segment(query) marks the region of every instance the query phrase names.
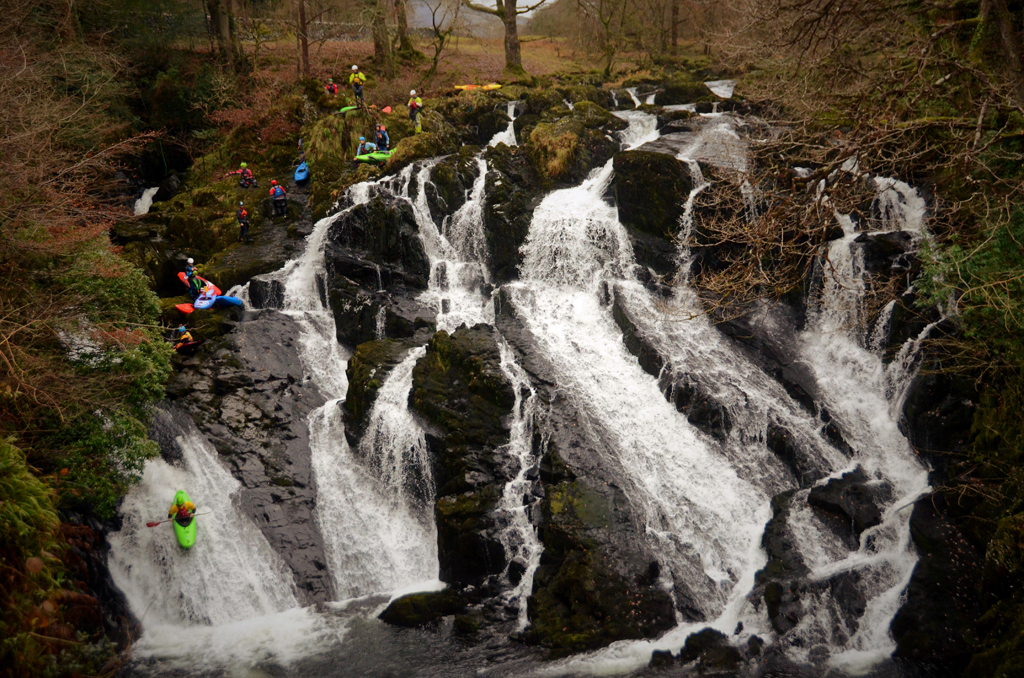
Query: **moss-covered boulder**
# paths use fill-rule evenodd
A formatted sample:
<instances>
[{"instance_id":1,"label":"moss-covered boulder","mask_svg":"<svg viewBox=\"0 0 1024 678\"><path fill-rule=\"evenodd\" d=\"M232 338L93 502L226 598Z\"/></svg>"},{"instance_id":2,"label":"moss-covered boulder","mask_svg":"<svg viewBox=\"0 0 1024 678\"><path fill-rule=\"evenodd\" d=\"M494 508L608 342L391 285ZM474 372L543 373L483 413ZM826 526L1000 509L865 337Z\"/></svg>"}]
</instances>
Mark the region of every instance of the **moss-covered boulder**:
<instances>
[{"instance_id":1,"label":"moss-covered boulder","mask_svg":"<svg viewBox=\"0 0 1024 678\"><path fill-rule=\"evenodd\" d=\"M686 201L692 188L692 180L686 166L672 156L635 150L617 153L614 158L615 180L614 186L619 218L624 225L650 235L671 241L679 231Z\"/></svg>"},{"instance_id":2,"label":"moss-covered boulder","mask_svg":"<svg viewBox=\"0 0 1024 678\"><path fill-rule=\"evenodd\" d=\"M461 140L456 130L438 111L428 109L421 115L422 133L412 134L403 138L396 142L392 138L392 154L384 167L387 172L396 172L415 161L458 152Z\"/></svg>"},{"instance_id":3,"label":"moss-covered boulder","mask_svg":"<svg viewBox=\"0 0 1024 678\"><path fill-rule=\"evenodd\" d=\"M344 404L344 417L346 424L346 436L352 446L357 445L379 391L391 370L403 360L409 351L425 342L429 335L424 331L410 338L402 339L389 339L369 341L359 345L350 359L346 371L348 387Z\"/></svg>"},{"instance_id":4,"label":"moss-covered boulder","mask_svg":"<svg viewBox=\"0 0 1024 678\"><path fill-rule=\"evenodd\" d=\"M423 626L437 621L446 616L455 615L460 615L467 609L467 604L456 592L448 590L434 592L418 593L405 595L391 602L379 617L383 621L394 626L410 628Z\"/></svg>"},{"instance_id":5,"label":"moss-covered boulder","mask_svg":"<svg viewBox=\"0 0 1024 678\"><path fill-rule=\"evenodd\" d=\"M542 507L544 519L542 534L545 550L535 577L534 593L529 600L529 617L532 625L528 632L528 640L551 649L556 656L600 647L619 640L652 637L674 626L673 603L668 594L656 585L659 575L655 562L643 576L631 580L623 575L608 558L596 536L612 527L616 519L614 508L603 495L576 479L548 487Z\"/></svg>"},{"instance_id":6,"label":"moss-covered boulder","mask_svg":"<svg viewBox=\"0 0 1024 678\"><path fill-rule=\"evenodd\" d=\"M426 186L427 203L432 217L436 223L441 223L445 217L453 214L466 202L467 196L480 172L480 167L475 155L481 150L475 146L462 146L459 151L438 162L431 170L431 183Z\"/></svg>"},{"instance_id":7,"label":"moss-covered boulder","mask_svg":"<svg viewBox=\"0 0 1024 678\"><path fill-rule=\"evenodd\" d=\"M410 407L435 427L439 435L432 438L431 447L436 456L437 500L435 510L438 533L438 552L441 580L457 586L479 586L489 577L500 574L505 568L506 558L493 512L508 478L497 449L508 442L509 432L505 421L515 401L515 395L501 368L496 332L489 326L480 324L471 328L461 327L451 335L444 331L436 333L413 371L413 386L409 398Z\"/></svg>"}]
</instances>

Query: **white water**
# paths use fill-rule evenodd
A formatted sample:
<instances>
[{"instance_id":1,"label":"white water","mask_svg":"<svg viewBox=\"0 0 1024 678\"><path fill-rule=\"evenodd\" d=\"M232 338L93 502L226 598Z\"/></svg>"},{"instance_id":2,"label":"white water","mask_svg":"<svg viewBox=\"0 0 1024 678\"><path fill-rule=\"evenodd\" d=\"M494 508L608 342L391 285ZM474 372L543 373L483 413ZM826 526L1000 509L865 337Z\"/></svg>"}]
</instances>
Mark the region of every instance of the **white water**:
<instances>
[{"instance_id":1,"label":"white water","mask_svg":"<svg viewBox=\"0 0 1024 678\"><path fill-rule=\"evenodd\" d=\"M634 87L625 89L630 96L634 104L634 107L637 108L641 105L641 103L636 94L638 88Z\"/></svg>"},{"instance_id":2,"label":"white water","mask_svg":"<svg viewBox=\"0 0 1024 678\"><path fill-rule=\"evenodd\" d=\"M123 528L110 536L109 566L114 582L126 596L133 612L142 620L144 632L133 648L137 656L186 656L203 649L210 651L209 662L227 662L234 656L262 654L286 663L301 643L294 642L301 636L320 636L328 632L325 624L302 613L288 613L297 606L291 574L252 521L235 504L240 485L220 463L214 450L188 417L157 410L154 415L160 425L172 431L183 460L172 466L160 458L147 462L140 484L133 488L122 504ZM148 529L144 523L164 519L178 489L186 490L197 507L197 542L188 552L178 546L170 522ZM284 636L270 632L282 614L295 625Z\"/></svg>"},{"instance_id":3,"label":"white water","mask_svg":"<svg viewBox=\"0 0 1024 678\"><path fill-rule=\"evenodd\" d=\"M496 146L500 143L504 143L509 146L517 146L517 141L515 135L514 123L516 116L516 105L520 102L510 101L507 105L507 114L510 119L508 126L505 131L497 134L493 137L489 143L490 148ZM569 105L571 110L571 103Z\"/></svg>"},{"instance_id":4,"label":"white water","mask_svg":"<svg viewBox=\"0 0 1024 678\"><path fill-rule=\"evenodd\" d=\"M717 81L708 81L704 83L715 95L723 99L731 98L735 89L736 81L732 80L719 80Z\"/></svg>"},{"instance_id":5,"label":"white water","mask_svg":"<svg viewBox=\"0 0 1024 678\"><path fill-rule=\"evenodd\" d=\"M143 192L140 198L137 199L134 205L134 213L137 217L148 213L153 203L153 199L159 190L159 186L156 187L146 188Z\"/></svg>"}]
</instances>

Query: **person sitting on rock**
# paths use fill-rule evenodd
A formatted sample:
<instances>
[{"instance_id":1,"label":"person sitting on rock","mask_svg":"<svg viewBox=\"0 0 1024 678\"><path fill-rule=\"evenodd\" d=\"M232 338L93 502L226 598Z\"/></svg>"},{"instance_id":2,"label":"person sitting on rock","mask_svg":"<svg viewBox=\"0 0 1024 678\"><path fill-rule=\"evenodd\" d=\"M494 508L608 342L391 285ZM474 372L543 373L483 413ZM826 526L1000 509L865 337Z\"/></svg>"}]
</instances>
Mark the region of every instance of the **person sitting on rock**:
<instances>
[{"instance_id":1,"label":"person sitting on rock","mask_svg":"<svg viewBox=\"0 0 1024 678\"><path fill-rule=\"evenodd\" d=\"M273 201L275 216L282 217L287 215L287 195L283 187L278 184L276 180L272 180L269 195Z\"/></svg>"},{"instance_id":2,"label":"person sitting on rock","mask_svg":"<svg viewBox=\"0 0 1024 678\"><path fill-rule=\"evenodd\" d=\"M336 97L338 92L338 87L333 81L333 79L329 78L325 87L326 92Z\"/></svg>"},{"instance_id":3,"label":"person sitting on rock","mask_svg":"<svg viewBox=\"0 0 1024 678\"><path fill-rule=\"evenodd\" d=\"M257 182L252 171L247 168L247 163L241 161L239 169L228 173L224 177L239 175L239 186L244 189L255 187L257 186Z\"/></svg>"},{"instance_id":4,"label":"person sitting on rock","mask_svg":"<svg viewBox=\"0 0 1024 678\"><path fill-rule=\"evenodd\" d=\"M414 130L417 135L422 131L420 115L423 108L423 103L421 98L417 96L416 90L410 90L410 98L407 105L410 112L410 118L414 125Z\"/></svg>"},{"instance_id":5,"label":"person sitting on rock","mask_svg":"<svg viewBox=\"0 0 1024 678\"><path fill-rule=\"evenodd\" d=\"M249 232L250 224L247 211L244 207L244 202L239 202L239 207L236 213L236 217L239 223L240 229L238 241L251 243L252 242L249 236Z\"/></svg>"},{"instance_id":6,"label":"person sitting on rock","mask_svg":"<svg viewBox=\"0 0 1024 678\"><path fill-rule=\"evenodd\" d=\"M359 140L361 142L357 148L356 154L357 156L369 154L377 151L377 146L372 142L367 142L365 138L361 136Z\"/></svg>"},{"instance_id":7,"label":"person sitting on rock","mask_svg":"<svg viewBox=\"0 0 1024 678\"><path fill-rule=\"evenodd\" d=\"M349 81L353 88L353 93L358 107L365 107L363 95L363 86L367 79L365 75L360 72L357 65L352 65L351 69L352 73L350 74Z\"/></svg>"},{"instance_id":8,"label":"person sitting on rock","mask_svg":"<svg viewBox=\"0 0 1024 678\"><path fill-rule=\"evenodd\" d=\"M198 272L194 264L194 258L188 258L186 264L185 271L186 279L190 278Z\"/></svg>"},{"instance_id":9,"label":"person sitting on rock","mask_svg":"<svg viewBox=\"0 0 1024 678\"><path fill-rule=\"evenodd\" d=\"M179 326L176 332L177 335L176 342L173 348L177 350L182 346L195 340L184 324Z\"/></svg>"},{"instance_id":10,"label":"person sitting on rock","mask_svg":"<svg viewBox=\"0 0 1024 678\"><path fill-rule=\"evenodd\" d=\"M179 491L175 496L174 503L168 513L168 517L172 518L182 526L187 527L195 515L196 508L194 504L188 500L184 492Z\"/></svg>"},{"instance_id":11,"label":"person sitting on rock","mask_svg":"<svg viewBox=\"0 0 1024 678\"><path fill-rule=\"evenodd\" d=\"M375 133L375 140L378 150L382 152L388 152L390 141L385 126L382 124L378 124Z\"/></svg>"}]
</instances>

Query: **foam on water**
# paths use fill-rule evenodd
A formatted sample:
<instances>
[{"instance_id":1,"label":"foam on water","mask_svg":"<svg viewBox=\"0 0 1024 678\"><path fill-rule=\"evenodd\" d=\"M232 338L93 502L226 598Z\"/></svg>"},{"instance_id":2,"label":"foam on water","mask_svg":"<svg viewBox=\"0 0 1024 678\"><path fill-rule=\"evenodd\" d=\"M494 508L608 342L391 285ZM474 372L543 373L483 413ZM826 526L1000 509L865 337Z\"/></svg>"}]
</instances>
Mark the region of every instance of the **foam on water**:
<instances>
[{"instance_id":1,"label":"foam on water","mask_svg":"<svg viewBox=\"0 0 1024 678\"><path fill-rule=\"evenodd\" d=\"M146 188L134 204L134 213L136 216L147 215L153 203L154 197L159 190L159 186L156 187Z\"/></svg>"}]
</instances>

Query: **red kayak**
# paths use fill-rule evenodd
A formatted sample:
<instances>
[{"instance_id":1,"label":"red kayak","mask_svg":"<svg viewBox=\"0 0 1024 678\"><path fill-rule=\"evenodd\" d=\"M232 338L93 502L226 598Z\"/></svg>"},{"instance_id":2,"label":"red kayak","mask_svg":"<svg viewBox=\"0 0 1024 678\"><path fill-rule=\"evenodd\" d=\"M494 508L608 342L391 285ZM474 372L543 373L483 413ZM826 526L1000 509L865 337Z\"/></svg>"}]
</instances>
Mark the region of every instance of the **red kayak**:
<instances>
[{"instance_id":1,"label":"red kayak","mask_svg":"<svg viewBox=\"0 0 1024 678\"><path fill-rule=\"evenodd\" d=\"M194 341L188 342L179 345L174 348L178 353L187 354L194 353L198 348L205 340L196 340Z\"/></svg>"}]
</instances>

